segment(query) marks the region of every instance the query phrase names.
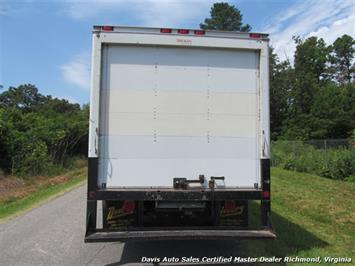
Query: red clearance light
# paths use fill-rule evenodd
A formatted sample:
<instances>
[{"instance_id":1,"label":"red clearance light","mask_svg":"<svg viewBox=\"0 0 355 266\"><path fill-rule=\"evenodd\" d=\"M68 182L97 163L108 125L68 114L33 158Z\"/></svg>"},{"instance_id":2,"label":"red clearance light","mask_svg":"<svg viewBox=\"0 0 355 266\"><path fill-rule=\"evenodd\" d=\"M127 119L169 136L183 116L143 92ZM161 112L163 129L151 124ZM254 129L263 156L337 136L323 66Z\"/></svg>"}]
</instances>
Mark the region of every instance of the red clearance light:
<instances>
[{"instance_id":1,"label":"red clearance light","mask_svg":"<svg viewBox=\"0 0 355 266\"><path fill-rule=\"evenodd\" d=\"M270 192L268 191L264 191L262 192L263 198L269 198L270 196Z\"/></svg>"},{"instance_id":2,"label":"red clearance light","mask_svg":"<svg viewBox=\"0 0 355 266\"><path fill-rule=\"evenodd\" d=\"M102 26L102 30L105 31L113 31L114 27L112 26Z\"/></svg>"},{"instance_id":3,"label":"red clearance light","mask_svg":"<svg viewBox=\"0 0 355 266\"><path fill-rule=\"evenodd\" d=\"M196 35L205 35L205 31L203 30L195 30L194 33Z\"/></svg>"},{"instance_id":4,"label":"red clearance light","mask_svg":"<svg viewBox=\"0 0 355 266\"><path fill-rule=\"evenodd\" d=\"M162 33L172 33L172 29L166 28L161 28L160 31Z\"/></svg>"},{"instance_id":5,"label":"red clearance light","mask_svg":"<svg viewBox=\"0 0 355 266\"><path fill-rule=\"evenodd\" d=\"M180 34L189 34L189 30L185 29L178 29L177 33L178 32Z\"/></svg>"},{"instance_id":6,"label":"red clearance light","mask_svg":"<svg viewBox=\"0 0 355 266\"><path fill-rule=\"evenodd\" d=\"M135 202L133 201L124 201L122 208L123 212L128 213L133 213L135 209Z\"/></svg>"},{"instance_id":7,"label":"red clearance light","mask_svg":"<svg viewBox=\"0 0 355 266\"><path fill-rule=\"evenodd\" d=\"M259 39L263 36L261 34L257 33L250 33L249 36L251 38Z\"/></svg>"}]
</instances>

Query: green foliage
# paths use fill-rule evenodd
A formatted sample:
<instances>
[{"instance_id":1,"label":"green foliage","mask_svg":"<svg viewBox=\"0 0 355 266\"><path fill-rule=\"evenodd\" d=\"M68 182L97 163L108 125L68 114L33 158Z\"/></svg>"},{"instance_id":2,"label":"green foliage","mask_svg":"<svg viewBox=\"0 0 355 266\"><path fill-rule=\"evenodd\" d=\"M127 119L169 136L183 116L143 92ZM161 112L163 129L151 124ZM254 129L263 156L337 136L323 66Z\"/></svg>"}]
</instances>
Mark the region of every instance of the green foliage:
<instances>
[{"instance_id":1,"label":"green foliage","mask_svg":"<svg viewBox=\"0 0 355 266\"><path fill-rule=\"evenodd\" d=\"M298 37L294 38L296 45L296 49L294 57L294 66L290 65L288 61L281 63L271 49L270 58L270 79L271 83L270 94L271 109L270 110L272 139L299 140L339 138L350 138L351 134L355 127L355 93L354 70L355 42L351 36L343 35L330 46L326 46L324 40L313 37L304 40Z\"/></svg>"},{"instance_id":2,"label":"green foliage","mask_svg":"<svg viewBox=\"0 0 355 266\"><path fill-rule=\"evenodd\" d=\"M270 100L270 104L272 107L270 111L272 134L272 139L276 139L279 138L286 119L289 111L289 93L293 90L294 82L294 71L288 61L283 62L279 62L278 58L271 47L269 52L270 58L269 57L270 65L270 83L271 81L270 92L271 95Z\"/></svg>"},{"instance_id":3,"label":"green foliage","mask_svg":"<svg viewBox=\"0 0 355 266\"><path fill-rule=\"evenodd\" d=\"M333 83L327 83L321 89L321 93L318 93L311 108L312 122L310 136L310 138L316 139L327 138L325 139L336 138L348 138L351 134L352 129L355 128L355 121L353 117L355 105L355 98L349 94L348 88L340 87Z\"/></svg>"},{"instance_id":4,"label":"green foliage","mask_svg":"<svg viewBox=\"0 0 355 266\"><path fill-rule=\"evenodd\" d=\"M322 38L318 39L317 37L310 37L304 41L298 37L294 38L297 45L294 57L294 65L297 78L302 80L307 79L308 82L312 80L319 81L322 77L326 68L326 64L329 53L329 49Z\"/></svg>"},{"instance_id":5,"label":"green foliage","mask_svg":"<svg viewBox=\"0 0 355 266\"><path fill-rule=\"evenodd\" d=\"M31 111L36 108L44 104L47 100L47 98L39 93L37 88L33 85L29 84L24 84L26 85L21 85L16 88L11 87L6 91L0 94L0 106L6 108L13 107L11 108L16 108L20 109L24 111Z\"/></svg>"},{"instance_id":6,"label":"green foliage","mask_svg":"<svg viewBox=\"0 0 355 266\"><path fill-rule=\"evenodd\" d=\"M242 20L242 15L239 9L234 6L229 4L225 2L221 2L219 3L214 3L210 11L210 18L206 18L203 23L199 24L201 29L216 30L237 31L248 32L251 30L251 26L248 24L243 25Z\"/></svg>"},{"instance_id":7,"label":"green foliage","mask_svg":"<svg viewBox=\"0 0 355 266\"><path fill-rule=\"evenodd\" d=\"M21 85L17 88L12 88L0 94L0 151L2 155L0 161L0 167L9 173L23 176L30 175L36 175L51 171L55 172L57 168L63 166L70 157L81 152L80 148L87 143L88 113L88 107L84 106L82 110L78 104L72 104L67 101L42 95L38 91L34 85Z\"/></svg>"},{"instance_id":8,"label":"green foliage","mask_svg":"<svg viewBox=\"0 0 355 266\"><path fill-rule=\"evenodd\" d=\"M21 154L16 158L16 164L15 168L23 174L35 175L43 172L43 170L47 169L50 159L48 155L47 145L44 141L40 140L33 142L27 142L24 147Z\"/></svg>"},{"instance_id":9,"label":"green foliage","mask_svg":"<svg viewBox=\"0 0 355 266\"><path fill-rule=\"evenodd\" d=\"M350 175L352 176L347 177L345 180L349 182L354 182L355 184L355 175Z\"/></svg>"},{"instance_id":10,"label":"green foliage","mask_svg":"<svg viewBox=\"0 0 355 266\"><path fill-rule=\"evenodd\" d=\"M346 148L342 147L338 148L322 149L318 149L311 145L305 144L301 141L295 141L291 142L287 141L275 141L272 146L272 162L273 166L280 167L284 169L316 174L325 177L335 179L346 180L351 179L351 176L355 175L355 148Z\"/></svg>"},{"instance_id":11,"label":"green foliage","mask_svg":"<svg viewBox=\"0 0 355 266\"><path fill-rule=\"evenodd\" d=\"M288 115L290 116L285 123L285 135L290 139L307 139L312 138L312 128L314 117L311 113L311 110L315 100L321 90L322 84L322 78L325 71L327 55L328 50L323 40L315 37L311 37L304 41L298 38L295 39L297 45L294 58L294 85L291 91L289 91L289 96L292 100L289 109ZM294 130L290 131L291 127Z\"/></svg>"},{"instance_id":12,"label":"green foliage","mask_svg":"<svg viewBox=\"0 0 355 266\"><path fill-rule=\"evenodd\" d=\"M336 80L341 84L350 84L354 77L355 69L355 65L353 61L355 50L355 41L351 36L347 35L343 35L342 37L337 38L333 44L330 48L332 50L332 54L330 56L330 61L332 65L331 70L334 75Z\"/></svg>"}]
</instances>

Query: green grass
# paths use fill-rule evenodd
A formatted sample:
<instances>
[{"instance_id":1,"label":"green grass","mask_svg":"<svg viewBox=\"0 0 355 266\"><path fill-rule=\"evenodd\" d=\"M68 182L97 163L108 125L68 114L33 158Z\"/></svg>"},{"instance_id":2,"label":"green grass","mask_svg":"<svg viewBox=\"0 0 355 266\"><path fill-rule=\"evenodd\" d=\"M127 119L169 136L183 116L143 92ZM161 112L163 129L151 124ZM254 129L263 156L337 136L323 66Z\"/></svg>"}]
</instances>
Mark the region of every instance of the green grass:
<instances>
[{"instance_id":1,"label":"green grass","mask_svg":"<svg viewBox=\"0 0 355 266\"><path fill-rule=\"evenodd\" d=\"M28 210L38 206L48 201L49 200L59 196L72 189L84 183L86 179L86 167L80 169L74 170L67 173L69 180L63 183L52 185L48 184L40 187L32 194L19 199L13 197L6 200L7 201L0 202L0 222L3 222L10 218L18 215Z\"/></svg>"},{"instance_id":2,"label":"green grass","mask_svg":"<svg viewBox=\"0 0 355 266\"><path fill-rule=\"evenodd\" d=\"M301 173L274 168L272 171L272 219L274 228L277 234L277 239L269 241L261 240L245 241L244 245L246 254L253 257L258 256L277 256L282 257L289 256L293 257L297 256L302 257L352 257L354 264L355 256L355 184L341 181L328 179L314 175ZM253 219L257 219L258 211L258 205L254 202L251 207L251 215ZM292 265L304 265L302 264L292 263Z\"/></svg>"}]
</instances>

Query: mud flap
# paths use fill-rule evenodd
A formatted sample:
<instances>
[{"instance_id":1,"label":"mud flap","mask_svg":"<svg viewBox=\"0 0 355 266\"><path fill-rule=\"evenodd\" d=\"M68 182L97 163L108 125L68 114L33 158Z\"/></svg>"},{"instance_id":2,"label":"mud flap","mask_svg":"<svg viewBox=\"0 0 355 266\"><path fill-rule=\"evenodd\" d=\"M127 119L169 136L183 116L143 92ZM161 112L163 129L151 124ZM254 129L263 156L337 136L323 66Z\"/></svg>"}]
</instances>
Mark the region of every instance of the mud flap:
<instances>
[{"instance_id":1,"label":"mud flap","mask_svg":"<svg viewBox=\"0 0 355 266\"><path fill-rule=\"evenodd\" d=\"M119 229L121 230L131 226L136 226L136 207L137 203L133 201L105 201L103 208L103 229Z\"/></svg>"},{"instance_id":2,"label":"mud flap","mask_svg":"<svg viewBox=\"0 0 355 266\"><path fill-rule=\"evenodd\" d=\"M224 226L234 226L247 227L248 225L248 201L245 201L240 200L236 201L225 201L224 206L223 206L220 214L219 225Z\"/></svg>"}]
</instances>

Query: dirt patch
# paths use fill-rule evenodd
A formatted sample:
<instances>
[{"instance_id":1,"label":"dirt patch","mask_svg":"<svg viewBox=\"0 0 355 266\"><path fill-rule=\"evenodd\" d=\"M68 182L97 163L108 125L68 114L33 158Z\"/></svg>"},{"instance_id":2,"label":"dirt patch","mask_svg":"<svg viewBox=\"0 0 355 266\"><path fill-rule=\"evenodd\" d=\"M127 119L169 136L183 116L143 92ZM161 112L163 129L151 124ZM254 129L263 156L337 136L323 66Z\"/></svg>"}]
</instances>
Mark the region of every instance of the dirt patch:
<instances>
[{"instance_id":1,"label":"dirt patch","mask_svg":"<svg viewBox=\"0 0 355 266\"><path fill-rule=\"evenodd\" d=\"M14 177L7 177L0 179L0 202L9 200L14 199L18 199L22 198L31 194L37 190L41 187L55 185L67 182L70 178L66 175L60 175L53 177L48 177L40 176L30 181L24 180L20 178Z\"/></svg>"},{"instance_id":2,"label":"dirt patch","mask_svg":"<svg viewBox=\"0 0 355 266\"><path fill-rule=\"evenodd\" d=\"M15 177L11 178L7 177L8 178L2 178L0 181L0 192L2 193L8 189L10 189L14 187L19 187L25 185L25 181L21 179Z\"/></svg>"}]
</instances>

